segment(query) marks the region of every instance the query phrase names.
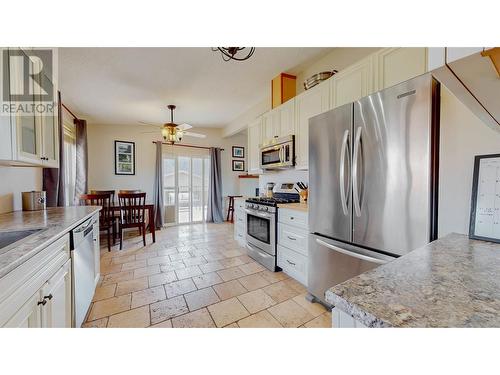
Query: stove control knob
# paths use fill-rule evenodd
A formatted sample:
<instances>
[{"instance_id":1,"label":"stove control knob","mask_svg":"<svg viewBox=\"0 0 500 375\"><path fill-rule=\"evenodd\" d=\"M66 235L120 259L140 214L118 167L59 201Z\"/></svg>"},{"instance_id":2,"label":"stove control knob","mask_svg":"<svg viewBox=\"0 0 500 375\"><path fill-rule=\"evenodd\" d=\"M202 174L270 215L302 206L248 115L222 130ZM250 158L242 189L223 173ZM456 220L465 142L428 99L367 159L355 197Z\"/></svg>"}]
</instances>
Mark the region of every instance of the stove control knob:
<instances>
[{"instance_id":1,"label":"stove control knob","mask_svg":"<svg viewBox=\"0 0 500 375\"><path fill-rule=\"evenodd\" d=\"M262 208L263 211L267 211L270 209L266 206Z\"/></svg>"}]
</instances>

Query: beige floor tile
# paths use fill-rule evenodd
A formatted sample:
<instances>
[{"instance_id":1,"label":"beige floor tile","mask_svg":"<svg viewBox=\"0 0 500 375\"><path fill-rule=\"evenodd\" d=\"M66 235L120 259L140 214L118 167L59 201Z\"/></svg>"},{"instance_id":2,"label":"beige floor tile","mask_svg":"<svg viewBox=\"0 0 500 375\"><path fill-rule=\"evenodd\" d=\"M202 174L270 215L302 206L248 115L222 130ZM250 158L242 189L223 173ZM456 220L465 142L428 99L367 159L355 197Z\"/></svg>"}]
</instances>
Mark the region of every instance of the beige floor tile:
<instances>
[{"instance_id":1,"label":"beige floor tile","mask_svg":"<svg viewBox=\"0 0 500 375\"><path fill-rule=\"evenodd\" d=\"M332 319L331 314L330 312L326 312L303 325L307 328L331 328L332 326Z\"/></svg>"},{"instance_id":2,"label":"beige floor tile","mask_svg":"<svg viewBox=\"0 0 500 375\"><path fill-rule=\"evenodd\" d=\"M243 319L237 322L240 328L281 328L281 325L266 309L255 314Z\"/></svg>"},{"instance_id":3,"label":"beige floor tile","mask_svg":"<svg viewBox=\"0 0 500 375\"><path fill-rule=\"evenodd\" d=\"M146 267L146 260L138 260L131 262L122 264L122 271L132 270L134 269Z\"/></svg>"},{"instance_id":4,"label":"beige floor tile","mask_svg":"<svg viewBox=\"0 0 500 375\"><path fill-rule=\"evenodd\" d=\"M160 265L160 268L161 272L168 272L186 268L185 264L181 261L175 261L177 262L173 262L166 264L164 264Z\"/></svg>"},{"instance_id":5,"label":"beige floor tile","mask_svg":"<svg viewBox=\"0 0 500 375\"><path fill-rule=\"evenodd\" d=\"M293 289L298 293L302 294L307 292L307 288L299 282L293 279L294 278L290 278L283 281L288 286Z\"/></svg>"},{"instance_id":6,"label":"beige floor tile","mask_svg":"<svg viewBox=\"0 0 500 375\"><path fill-rule=\"evenodd\" d=\"M225 281L229 281L235 279L245 276L245 273L238 267L232 267L234 268L229 268L217 271L217 272L221 278Z\"/></svg>"},{"instance_id":7,"label":"beige floor tile","mask_svg":"<svg viewBox=\"0 0 500 375\"><path fill-rule=\"evenodd\" d=\"M172 254L174 254L178 253L177 248L175 247L172 247L163 249L157 251L158 256L164 256Z\"/></svg>"},{"instance_id":8,"label":"beige floor tile","mask_svg":"<svg viewBox=\"0 0 500 375\"><path fill-rule=\"evenodd\" d=\"M161 301L150 305L151 319L151 324L156 324L161 322L189 312L188 308L182 295L173 298Z\"/></svg>"},{"instance_id":9,"label":"beige floor tile","mask_svg":"<svg viewBox=\"0 0 500 375\"><path fill-rule=\"evenodd\" d=\"M150 265L167 264L171 262L169 256L159 256L161 257L156 257L147 259L147 264Z\"/></svg>"},{"instance_id":10,"label":"beige floor tile","mask_svg":"<svg viewBox=\"0 0 500 375\"><path fill-rule=\"evenodd\" d=\"M116 285L117 284L107 284L109 285L100 286L96 288L93 298L93 301L97 301L113 297L115 295Z\"/></svg>"},{"instance_id":11,"label":"beige floor tile","mask_svg":"<svg viewBox=\"0 0 500 375\"><path fill-rule=\"evenodd\" d=\"M151 265L153 266L148 266L143 268L135 269L134 272L134 278L139 278L156 274L160 273L160 266L158 265Z\"/></svg>"},{"instance_id":12,"label":"beige floor tile","mask_svg":"<svg viewBox=\"0 0 500 375\"><path fill-rule=\"evenodd\" d=\"M151 288L132 293L132 299L131 308L135 308L141 306L147 305L153 303L166 299L166 294L163 286L158 286Z\"/></svg>"},{"instance_id":13,"label":"beige floor tile","mask_svg":"<svg viewBox=\"0 0 500 375\"><path fill-rule=\"evenodd\" d=\"M142 307L123 312L109 317L108 328L144 328L150 326L150 315L149 306L144 306Z\"/></svg>"},{"instance_id":14,"label":"beige floor tile","mask_svg":"<svg viewBox=\"0 0 500 375\"><path fill-rule=\"evenodd\" d=\"M240 269L247 275L249 275L257 273L262 271L266 269L261 265L255 262L251 262L239 266Z\"/></svg>"},{"instance_id":15,"label":"beige floor tile","mask_svg":"<svg viewBox=\"0 0 500 375\"><path fill-rule=\"evenodd\" d=\"M175 270L176 275L179 280L194 277L202 274L202 272L199 267L200 266L191 266L193 267L188 267L183 269L179 269Z\"/></svg>"},{"instance_id":16,"label":"beige floor tile","mask_svg":"<svg viewBox=\"0 0 500 375\"><path fill-rule=\"evenodd\" d=\"M213 262L202 264L199 266L203 273L210 273L216 271L221 270L225 268L219 261L213 261Z\"/></svg>"},{"instance_id":17,"label":"beige floor tile","mask_svg":"<svg viewBox=\"0 0 500 375\"><path fill-rule=\"evenodd\" d=\"M131 303L131 294L122 296L109 298L109 299L98 301L93 304L88 318L88 322L94 320L115 314L125 311L130 309Z\"/></svg>"},{"instance_id":18,"label":"beige floor tile","mask_svg":"<svg viewBox=\"0 0 500 375\"><path fill-rule=\"evenodd\" d=\"M217 273L213 272L214 273L209 273L194 277L192 279L196 285L198 289L202 289L216 284L222 283L223 281Z\"/></svg>"},{"instance_id":19,"label":"beige floor tile","mask_svg":"<svg viewBox=\"0 0 500 375\"><path fill-rule=\"evenodd\" d=\"M261 290L263 289L258 289L241 295L237 297L239 300L251 314L253 314L266 309L276 304L276 302L268 295Z\"/></svg>"},{"instance_id":20,"label":"beige floor tile","mask_svg":"<svg viewBox=\"0 0 500 375\"><path fill-rule=\"evenodd\" d=\"M140 254L136 254L136 260L146 260L150 258L158 257L159 256L158 252L154 251L148 251L150 252L145 252Z\"/></svg>"},{"instance_id":21,"label":"beige floor tile","mask_svg":"<svg viewBox=\"0 0 500 375\"><path fill-rule=\"evenodd\" d=\"M150 326L147 328L172 328L172 323L170 319Z\"/></svg>"},{"instance_id":22,"label":"beige floor tile","mask_svg":"<svg viewBox=\"0 0 500 375\"><path fill-rule=\"evenodd\" d=\"M233 258L231 258L223 259L219 260L219 264L220 263L225 267L227 268L234 267L245 264L244 262L237 257Z\"/></svg>"},{"instance_id":23,"label":"beige floor tile","mask_svg":"<svg viewBox=\"0 0 500 375\"><path fill-rule=\"evenodd\" d=\"M236 258L240 259L244 264L248 263L253 262L253 259L246 255L243 255Z\"/></svg>"},{"instance_id":24,"label":"beige floor tile","mask_svg":"<svg viewBox=\"0 0 500 375\"><path fill-rule=\"evenodd\" d=\"M207 261L201 256L197 256L199 257L192 257L183 259L184 264L188 267L198 265L202 265L207 263Z\"/></svg>"},{"instance_id":25,"label":"beige floor tile","mask_svg":"<svg viewBox=\"0 0 500 375\"><path fill-rule=\"evenodd\" d=\"M177 252L175 253L171 253L169 256L171 262L182 260L191 256L189 252Z\"/></svg>"},{"instance_id":26,"label":"beige floor tile","mask_svg":"<svg viewBox=\"0 0 500 375\"><path fill-rule=\"evenodd\" d=\"M211 252L202 256L209 262L213 262L218 261L224 259L226 259L224 255L218 252Z\"/></svg>"},{"instance_id":27,"label":"beige floor tile","mask_svg":"<svg viewBox=\"0 0 500 375\"><path fill-rule=\"evenodd\" d=\"M194 291L197 289L195 285L192 280L193 279L184 279L182 280L177 281L167 284L165 284L164 287L168 298L172 298L181 295Z\"/></svg>"},{"instance_id":28,"label":"beige floor tile","mask_svg":"<svg viewBox=\"0 0 500 375\"><path fill-rule=\"evenodd\" d=\"M171 271L170 272L166 272L153 275L149 276L149 286L152 287L161 285L173 282L177 280L177 278L175 274L175 272Z\"/></svg>"},{"instance_id":29,"label":"beige floor tile","mask_svg":"<svg viewBox=\"0 0 500 375\"><path fill-rule=\"evenodd\" d=\"M207 307L218 328L219 327L222 327L232 323L249 316L249 313L237 298L232 298Z\"/></svg>"},{"instance_id":30,"label":"beige floor tile","mask_svg":"<svg viewBox=\"0 0 500 375\"><path fill-rule=\"evenodd\" d=\"M270 283L261 276L257 274L252 274L254 275L251 275L239 278L238 280L246 289L250 291L262 288L270 284Z\"/></svg>"},{"instance_id":31,"label":"beige floor tile","mask_svg":"<svg viewBox=\"0 0 500 375\"><path fill-rule=\"evenodd\" d=\"M268 270L266 270L261 272L258 274L271 283L273 283L281 281L288 279L288 277L285 273L281 272L272 272Z\"/></svg>"},{"instance_id":32,"label":"beige floor tile","mask_svg":"<svg viewBox=\"0 0 500 375\"><path fill-rule=\"evenodd\" d=\"M285 327L298 327L314 318L310 313L301 306L292 300L288 300L269 308L268 311Z\"/></svg>"},{"instance_id":33,"label":"beige floor tile","mask_svg":"<svg viewBox=\"0 0 500 375\"><path fill-rule=\"evenodd\" d=\"M305 297L307 296L307 293L304 293L293 298L293 300L303 307L304 308L315 317L319 316L325 313L327 310L324 306L319 303L312 303L308 301Z\"/></svg>"},{"instance_id":34,"label":"beige floor tile","mask_svg":"<svg viewBox=\"0 0 500 375\"><path fill-rule=\"evenodd\" d=\"M122 268L122 264L110 264L108 265L101 265L101 270L100 268L101 275L106 275L120 272Z\"/></svg>"},{"instance_id":35,"label":"beige floor tile","mask_svg":"<svg viewBox=\"0 0 500 375\"><path fill-rule=\"evenodd\" d=\"M232 323L227 325L221 328L240 328L236 322L234 323Z\"/></svg>"},{"instance_id":36,"label":"beige floor tile","mask_svg":"<svg viewBox=\"0 0 500 375\"><path fill-rule=\"evenodd\" d=\"M127 255L129 256L125 256L113 257L111 263L112 264L120 264L132 262L136 260L135 257L135 255Z\"/></svg>"},{"instance_id":37,"label":"beige floor tile","mask_svg":"<svg viewBox=\"0 0 500 375\"><path fill-rule=\"evenodd\" d=\"M227 258L237 257L243 255L245 255L242 251L238 250L227 250L222 252ZM241 260L240 261L241 263Z\"/></svg>"},{"instance_id":38,"label":"beige floor tile","mask_svg":"<svg viewBox=\"0 0 500 375\"><path fill-rule=\"evenodd\" d=\"M102 283L103 285L117 283L117 282L130 280L134 278L134 271L130 270L131 271L126 271L115 273L109 274L105 276Z\"/></svg>"},{"instance_id":39,"label":"beige floor tile","mask_svg":"<svg viewBox=\"0 0 500 375\"><path fill-rule=\"evenodd\" d=\"M241 284L238 280L233 280L220 284L214 285L213 288L221 300L225 300L242 294L246 293L247 291Z\"/></svg>"},{"instance_id":40,"label":"beige floor tile","mask_svg":"<svg viewBox=\"0 0 500 375\"><path fill-rule=\"evenodd\" d=\"M147 277L143 277L143 278L134 279L117 283L117 286L115 295L117 296L124 295L129 293L134 292L148 288L148 281Z\"/></svg>"},{"instance_id":41,"label":"beige floor tile","mask_svg":"<svg viewBox=\"0 0 500 375\"><path fill-rule=\"evenodd\" d=\"M198 310L172 319L172 324L174 328L212 328L216 327L207 309L203 307L203 309Z\"/></svg>"},{"instance_id":42,"label":"beige floor tile","mask_svg":"<svg viewBox=\"0 0 500 375\"><path fill-rule=\"evenodd\" d=\"M103 318L88 322L82 324L82 328L106 328L108 321L108 317L104 317L106 318Z\"/></svg>"},{"instance_id":43,"label":"beige floor tile","mask_svg":"<svg viewBox=\"0 0 500 375\"><path fill-rule=\"evenodd\" d=\"M300 294L295 290L289 287L285 280L280 282L269 285L263 288L264 292L272 297L275 301L279 303L292 298Z\"/></svg>"},{"instance_id":44,"label":"beige floor tile","mask_svg":"<svg viewBox=\"0 0 500 375\"><path fill-rule=\"evenodd\" d=\"M186 301L190 311L193 311L212 304L219 302L220 300L217 295L211 287L199 290L183 295Z\"/></svg>"}]
</instances>

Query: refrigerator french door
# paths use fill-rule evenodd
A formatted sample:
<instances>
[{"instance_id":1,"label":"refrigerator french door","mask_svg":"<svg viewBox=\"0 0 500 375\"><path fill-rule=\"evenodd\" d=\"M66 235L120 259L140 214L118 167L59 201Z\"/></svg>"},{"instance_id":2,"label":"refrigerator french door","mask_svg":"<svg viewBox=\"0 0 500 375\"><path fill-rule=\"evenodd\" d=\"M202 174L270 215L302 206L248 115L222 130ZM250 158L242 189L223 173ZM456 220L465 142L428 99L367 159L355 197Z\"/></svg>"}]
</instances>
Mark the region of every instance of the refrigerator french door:
<instances>
[{"instance_id":1,"label":"refrigerator french door","mask_svg":"<svg viewBox=\"0 0 500 375\"><path fill-rule=\"evenodd\" d=\"M328 288L417 248L436 238L437 202L437 163L439 86L430 75L423 75L310 119L309 138L310 185L309 218L310 223L308 288L310 293L324 301L324 293Z\"/></svg>"}]
</instances>

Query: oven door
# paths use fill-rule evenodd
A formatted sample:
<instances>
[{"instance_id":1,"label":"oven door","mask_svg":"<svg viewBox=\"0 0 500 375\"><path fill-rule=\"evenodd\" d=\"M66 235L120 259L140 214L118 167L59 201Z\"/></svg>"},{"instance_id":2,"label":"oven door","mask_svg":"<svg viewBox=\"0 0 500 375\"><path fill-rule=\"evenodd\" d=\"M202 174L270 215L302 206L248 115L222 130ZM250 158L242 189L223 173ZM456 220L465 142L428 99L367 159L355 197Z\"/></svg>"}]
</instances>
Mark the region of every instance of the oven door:
<instances>
[{"instance_id":1,"label":"oven door","mask_svg":"<svg viewBox=\"0 0 500 375\"><path fill-rule=\"evenodd\" d=\"M246 236L247 242L273 256L276 254L276 237L275 218L275 214L266 213L249 209L246 209L247 223L247 234Z\"/></svg>"}]
</instances>

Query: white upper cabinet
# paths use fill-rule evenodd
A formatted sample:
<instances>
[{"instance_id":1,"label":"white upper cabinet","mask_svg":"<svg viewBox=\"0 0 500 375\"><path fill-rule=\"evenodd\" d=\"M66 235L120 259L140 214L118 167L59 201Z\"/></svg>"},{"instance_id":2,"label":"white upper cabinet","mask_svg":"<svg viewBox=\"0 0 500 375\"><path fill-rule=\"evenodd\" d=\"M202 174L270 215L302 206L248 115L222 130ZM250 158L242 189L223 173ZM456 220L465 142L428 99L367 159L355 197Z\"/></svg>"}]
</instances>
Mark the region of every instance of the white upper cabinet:
<instances>
[{"instance_id":1,"label":"white upper cabinet","mask_svg":"<svg viewBox=\"0 0 500 375\"><path fill-rule=\"evenodd\" d=\"M262 128L262 117L259 117L249 124L248 129L248 173L253 174L258 174L262 172L260 168L260 145L262 142L262 136L261 132Z\"/></svg>"},{"instance_id":2,"label":"white upper cabinet","mask_svg":"<svg viewBox=\"0 0 500 375\"><path fill-rule=\"evenodd\" d=\"M355 101L373 92L374 83L373 82L373 56L370 56L339 72L330 79L331 91L331 108L333 108Z\"/></svg>"},{"instance_id":3,"label":"white upper cabinet","mask_svg":"<svg viewBox=\"0 0 500 375\"><path fill-rule=\"evenodd\" d=\"M423 74L427 71L427 48L386 48L375 54L374 59L375 87L373 91L378 91L392 86Z\"/></svg>"},{"instance_id":4,"label":"white upper cabinet","mask_svg":"<svg viewBox=\"0 0 500 375\"><path fill-rule=\"evenodd\" d=\"M268 141L276 137L279 137L280 133L280 111L278 107L262 115L262 142Z\"/></svg>"},{"instance_id":5,"label":"white upper cabinet","mask_svg":"<svg viewBox=\"0 0 500 375\"><path fill-rule=\"evenodd\" d=\"M295 99L291 99L276 108L278 109L280 114L280 137L291 135L295 134Z\"/></svg>"},{"instance_id":6,"label":"white upper cabinet","mask_svg":"<svg viewBox=\"0 0 500 375\"><path fill-rule=\"evenodd\" d=\"M295 131L296 139L295 143L296 147L296 168L301 169L308 169L308 137L309 119L312 117L328 110L329 108L330 97L329 82L324 82L304 92L295 98Z\"/></svg>"}]
</instances>

